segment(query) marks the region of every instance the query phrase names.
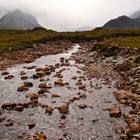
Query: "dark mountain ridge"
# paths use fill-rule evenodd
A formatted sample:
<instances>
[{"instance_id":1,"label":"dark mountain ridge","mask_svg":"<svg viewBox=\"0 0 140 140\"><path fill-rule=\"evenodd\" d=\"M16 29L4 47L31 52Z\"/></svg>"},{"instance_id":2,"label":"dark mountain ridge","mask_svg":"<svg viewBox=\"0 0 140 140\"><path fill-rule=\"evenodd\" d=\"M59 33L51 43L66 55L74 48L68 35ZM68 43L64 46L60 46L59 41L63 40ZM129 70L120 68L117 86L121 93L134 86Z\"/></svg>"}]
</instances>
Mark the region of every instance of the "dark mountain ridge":
<instances>
[{"instance_id":1,"label":"dark mountain ridge","mask_svg":"<svg viewBox=\"0 0 140 140\"><path fill-rule=\"evenodd\" d=\"M10 12L3 16L0 20L0 29L20 29L24 30L28 29L32 29L36 27L41 27L41 25L39 25L36 19L31 15L26 14L19 10L15 10L11 12Z\"/></svg>"},{"instance_id":2,"label":"dark mountain ridge","mask_svg":"<svg viewBox=\"0 0 140 140\"><path fill-rule=\"evenodd\" d=\"M115 19L113 19L107 22L103 27L103 28L112 29L129 29L140 28L140 18L135 18L133 19L124 15L125 16L121 16Z\"/></svg>"}]
</instances>

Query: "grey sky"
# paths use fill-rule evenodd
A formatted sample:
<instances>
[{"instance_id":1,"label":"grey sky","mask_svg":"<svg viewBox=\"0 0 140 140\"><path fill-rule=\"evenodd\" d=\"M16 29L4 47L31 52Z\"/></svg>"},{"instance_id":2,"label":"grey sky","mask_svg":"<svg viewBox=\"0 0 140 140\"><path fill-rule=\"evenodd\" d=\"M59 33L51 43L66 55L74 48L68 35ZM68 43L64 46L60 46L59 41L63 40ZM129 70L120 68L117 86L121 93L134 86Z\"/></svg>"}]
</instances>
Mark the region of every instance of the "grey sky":
<instances>
[{"instance_id":1,"label":"grey sky","mask_svg":"<svg viewBox=\"0 0 140 140\"><path fill-rule=\"evenodd\" d=\"M135 11L140 10L140 0L0 0L0 17L6 13L7 12L15 9L19 9L23 11L24 12L31 14L36 17L39 23L49 29L49 28L60 31L65 30L70 30L83 27L89 27L87 26L94 27L101 26L110 19L122 15L129 15Z\"/></svg>"}]
</instances>

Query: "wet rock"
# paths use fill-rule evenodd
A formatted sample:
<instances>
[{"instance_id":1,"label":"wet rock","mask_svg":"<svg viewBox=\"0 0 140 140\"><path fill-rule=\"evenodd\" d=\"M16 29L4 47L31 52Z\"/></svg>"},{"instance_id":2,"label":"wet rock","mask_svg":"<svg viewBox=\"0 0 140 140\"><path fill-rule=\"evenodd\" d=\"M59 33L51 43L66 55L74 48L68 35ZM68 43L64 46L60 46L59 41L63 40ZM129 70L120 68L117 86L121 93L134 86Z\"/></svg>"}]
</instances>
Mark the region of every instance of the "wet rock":
<instances>
[{"instance_id":1,"label":"wet rock","mask_svg":"<svg viewBox=\"0 0 140 140\"><path fill-rule=\"evenodd\" d=\"M3 122L6 118L6 116L2 115L0 117L0 122Z\"/></svg>"},{"instance_id":2,"label":"wet rock","mask_svg":"<svg viewBox=\"0 0 140 140\"><path fill-rule=\"evenodd\" d=\"M53 107L51 106L47 106L45 110L45 112L49 114L50 115L51 115L53 111Z\"/></svg>"},{"instance_id":3,"label":"wet rock","mask_svg":"<svg viewBox=\"0 0 140 140\"><path fill-rule=\"evenodd\" d=\"M79 85L79 90L82 90L86 88L86 86L84 85Z\"/></svg>"},{"instance_id":4,"label":"wet rock","mask_svg":"<svg viewBox=\"0 0 140 140\"><path fill-rule=\"evenodd\" d=\"M61 57L60 60L61 63L63 63L65 59L64 57Z\"/></svg>"},{"instance_id":5,"label":"wet rock","mask_svg":"<svg viewBox=\"0 0 140 140\"><path fill-rule=\"evenodd\" d=\"M61 122L58 124L58 128L62 128L60 129L65 128L65 123Z\"/></svg>"},{"instance_id":6,"label":"wet rock","mask_svg":"<svg viewBox=\"0 0 140 140\"><path fill-rule=\"evenodd\" d=\"M117 127L116 126L115 131L117 134L121 134L123 132L123 128L121 127Z\"/></svg>"},{"instance_id":7,"label":"wet rock","mask_svg":"<svg viewBox=\"0 0 140 140\"><path fill-rule=\"evenodd\" d=\"M120 107L112 107L110 110L110 116L113 117L121 117L122 113L121 112Z\"/></svg>"},{"instance_id":8,"label":"wet rock","mask_svg":"<svg viewBox=\"0 0 140 140\"><path fill-rule=\"evenodd\" d=\"M26 75L26 74L23 70L22 72L21 70L20 75Z\"/></svg>"},{"instance_id":9,"label":"wet rock","mask_svg":"<svg viewBox=\"0 0 140 140\"><path fill-rule=\"evenodd\" d=\"M1 107L3 109L9 109L13 110L16 106L17 104L14 102L6 102L8 103L4 103Z\"/></svg>"},{"instance_id":10,"label":"wet rock","mask_svg":"<svg viewBox=\"0 0 140 140\"><path fill-rule=\"evenodd\" d=\"M30 103L29 101L28 103L30 107L36 107L38 104L38 100L36 99L31 99Z\"/></svg>"},{"instance_id":11,"label":"wet rock","mask_svg":"<svg viewBox=\"0 0 140 140\"><path fill-rule=\"evenodd\" d=\"M24 82L24 86L29 87L33 87L33 83L31 82Z\"/></svg>"},{"instance_id":12,"label":"wet rock","mask_svg":"<svg viewBox=\"0 0 140 140\"><path fill-rule=\"evenodd\" d=\"M14 76L13 75L9 75L4 78L6 80L10 80L14 78Z\"/></svg>"},{"instance_id":13,"label":"wet rock","mask_svg":"<svg viewBox=\"0 0 140 140\"><path fill-rule=\"evenodd\" d=\"M140 124L135 122L133 123L132 123L129 125L131 130L136 133L140 133Z\"/></svg>"},{"instance_id":14,"label":"wet rock","mask_svg":"<svg viewBox=\"0 0 140 140\"><path fill-rule=\"evenodd\" d=\"M50 97L55 98L59 98L61 96L57 94L52 94L52 96Z\"/></svg>"},{"instance_id":15,"label":"wet rock","mask_svg":"<svg viewBox=\"0 0 140 140\"><path fill-rule=\"evenodd\" d=\"M61 119L66 119L68 117L66 115L62 114L61 117Z\"/></svg>"},{"instance_id":16,"label":"wet rock","mask_svg":"<svg viewBox=\"0 0 140 140\"><path fill-rule=\"evenodd\" d=\"M65 84L62 79L60 79L54 82L55 85L64 86Z\"/></svg>"},{"instance_id":17,"label":"wet rock","mask_svg":"<svg viewBox=\"0 0 140 140\"><path fill-rule=\"evenodd\" d=\"M30 105L30 103L28 102L24 102L21 104L24 108L28 108Z\"/></svg>"},{"instance_id":18,"label":"wet rock","mask_svg":"<svg viewBox=\"0 0 140 140\"><path fill-rule=\"evenodd\" d=\"M31 129L35 127L35 123L31 122L28 123L28 128Z\"/></svg>"},{"instance_id":19,"label":"wet rock","mask_svg":"<svg viewBox=\"0 0 140 140\"><path fill-rule=\"evenodd\" d=\"M29 89L24 85L21 86L20 85L17 89L17 91L21 92L26 91Z\"/></svg>"},{"instance_id":20,"label":"wet rock","mask_svg":"<svg viewBox=\"0 0 140 140\"><path fill-rule=\"evenodd\" d=\"M38 75L40 77L41 77L45 76L45 72L44 71L40 71L35 74Z\"/></svg>"},{"instance_id":21,"label":"wet rock","mask_svg":"<svg viewBox=\"0 0 140 140\"><path fill-rule=\"evenodd\" d=\"M22 112L24 109L24 107L20 105L18 105L15 107L15 111L17 111Z\"/></svg>"},{"instance_id":22,"label":"wet rock","mask_svg":"<svg viewBox=\"0 0 140 140\"><path fill-rule=\"evenodd\" d=\"M34 135L27 139L30 140L47 140L47 139L46 135L42 132L36 132L38 133L34 133L36 134Z\"/></svg>"},{"instance_id":23,"label":"wet rock","mask_svg":"<svg viewBox=\"0 0 140 140\"><path fill-rule=\"evenodd\" d=\"M31 70L36 68L38 66L30 66L26 68L29 70Z\"/></svg>"},{"instance_id":24,"label":"wet rock","mask_svg":"<svg viewBox=\"0 0 140 140\"><path fill-rule=\"evenodd\" d=\"M136 63L140 64L140 56L137 56L134 61L134 63Z\"/></svg>"},{"instance_id":25,"label":"wet rock","mask_svg":"<svg viewBox=\"0 0 140 140\"><path fill-rule=\"evenodd\" d=\"M13 126L13 120L10 119L6 121L8 122L5 123L5 126L9 126L7 127Z\"/></svg>"},{"instance_id":26,"label":"wet rock","mask_svg":"<svg viewBox=\"0 0 140 140\"><path fill-rule=\"evenodd\" d=\"M38 79L40 77L36 74L33 74L32 78L34 79Z\"/></svg>"},{"instance_id":27,"label":"wet rock","mask_svg":"<svg viewBox=\"0 0 140 140\"><path fill-rule=\"evenodd\" d=\"M53 87L51 85L47 85L47 89L51 89Z\"/></svg>"},{"instance_id":28,"label":"wet rock","mask_svg":"<svg viewBox=\"0 0 140 140\"><path fill-rule=\"evenodd\" d=\"M41 85L40 83L38 87L42 89L46 89L47 88L47 84L45 83L41 83Z\"/></svg>"},{"instance_id":29,"label":"wet rock","mask_svg":"<svg viewBox=\"0 0 140 140\"><path fill-rule=\"evenodd\" d=\"M11 74L9 72L5 71L4 71L0 74L2 75L6 75Z\"/></svg>"},{"instance_id":30,"label":"wet rock","mask_svg":"<svg viewBox=\"0 0 140 140\"><path fill-rule=\"evenodd\" d=\"M30 100L33 101L38 99L38 95L35 93L28 93L27 92L26 97L30 97Z\"/></svg>"},{"instance_id":31,"label":"wet rock","mask_svg":"<svg viewBox=\"0 0 140 140\"><path fill-rule=\"evenodd\" d=\"M40 82L45 82L47 80L43 79L40 79Z\"/></svg>"},{"instance_id":32,"label":"wet rock","mask_svg":"<svg viewBox=\"0 0 140 140\"><path fill-rule=\"evenodd\" d=\"M78 77L74 76L70 79L76 80L77 78Z\"/></svg>"},{"instance_id":33,"label":"wet rock","mask_svg":"<svg viewBox=\"0 0 140 140\"><path fill-rule=\"evenodd\" d=\"M47 91L44 89L42 89L38 91L38 94L45 94Z\"/></svg>"},{"instance_id":34,"label":"wet rock","mask_svg":"<svg viewBox=\"0 0 140 140\"><path fill-rule=\"evenodd\" d=\"M61 106L57 107L60 113L63 114L67 114L69 111L69 106L70 105L64 104Z\"/></svg>"},{"instance_id":35,"label":"wet rock","mask_svg":"<svg viewBox=\"0 0 140 140\"><path fill-rule=\"evenodd\" d=\"M81 104L80 103L79 108L84 109L89 106L85 105L87 104Z\"/></svg>"},{"instance_id":36,"label":"wet rock","mask_svg":"<svg viewBox=\"0 0 140 140\"><path fill-rule=\"evenodd\" d=\"M28 76L23 76L22 75L21 80L27 80L28 78Z\"/></svg>"},{"instance_id":37,"label":"wet rock","mask_svg":"<svg viewBox=\"0 0 140 140\"><path fill-rule=\"evenodd\" d=\"M124 104L128 104L128 105L132 103L132 100L133 96L132 92L123 90L118 90L114 92L114 94L116 98L120 103Z\"/></svg>"},{"instance_id":38,"label":"wet rock","mask_svg":"<svg viewBox=\"0 0 140 140\"><path fill-rule=\"evenodd\" d=\"M70 99L69 98L69 102L73 102L77 100L80 100L80 97L74 97Z\"/></svg>"}]
</instances>

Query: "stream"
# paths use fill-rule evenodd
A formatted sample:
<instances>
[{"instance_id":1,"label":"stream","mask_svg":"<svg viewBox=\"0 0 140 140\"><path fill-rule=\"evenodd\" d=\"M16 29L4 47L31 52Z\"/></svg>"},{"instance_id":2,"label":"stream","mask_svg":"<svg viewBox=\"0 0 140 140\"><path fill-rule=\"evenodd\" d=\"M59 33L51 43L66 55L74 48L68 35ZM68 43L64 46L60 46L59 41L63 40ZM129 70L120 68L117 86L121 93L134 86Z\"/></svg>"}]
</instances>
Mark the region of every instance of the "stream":
<instances>
[{"instance_id":1,"label":"stream","mask_svg":"<svg viewBox=\"0 0 140 140\"><path fill-rule=\"evenodd\" d=\"M53 86L43 95L39 95L38 102L42 104L50 105L54 108L56 108L74 98L76 98L69 105L69 113L67 114L65 119L61 119L62 115L58 110L59 109L54 109L52 115L45 113L45 109L40 106L26 108L21 112L13 110L7 110L3 113L7 118L2 122L0 124L0 140L25 140L29 135L33 135L35 132L39 132L43 131L46 135L48 140L57 140L62 137L65 140L118 140L119 136L114 131L116 125L122 124L121 118L111 118L107 109L112 107L114 104L118 104L113 94L114 89L112 85L103 84L105 83L103 79L88 79L82 70L83 65L76 63L72 57L73 53L77 52L80 47L79 45L75 45L73 48L67 51L60 54L54 55L43 56L31 63L17 65L13 67L5 70L15 77L9 80L5 80L3 74L2 76L0 71L0 106L6 102L14 101L18 103L26 102L30 99L26 97L26 93L37 93L39 89L38 86L41 82L42 78L48 85ZM36 73L35 68L43 68L51 65L55 66L55 71L50 74L38 79L33 79L32 75ZM17 91L18 86L22 85L25 81L29 81L33 83L33 87L29 88L29 90L21 92ZM61 71L63 81L68 84L62 86L54 85L54 82L59 79L56 75L56 73ZM60 60L61 57L68 60L69 65L60 66L61 63ZM21 80L21 75L20 75L23 70L29 78L26 80ZM13 126L5 126L5 124L8 119L14 120ZM79 79L86 88L79 89L77 83ZM32 122L31 121L35 123L35 127L31 129L28 128L28 122ZM88 105L83 109L78 107L82 104ZM60 96L56 98L52 98L52 94L56 94ZM32 69L27 68L32 66L36 66ZM82 94L81 98L78 97Z\"/></svg>"}]
</instances>

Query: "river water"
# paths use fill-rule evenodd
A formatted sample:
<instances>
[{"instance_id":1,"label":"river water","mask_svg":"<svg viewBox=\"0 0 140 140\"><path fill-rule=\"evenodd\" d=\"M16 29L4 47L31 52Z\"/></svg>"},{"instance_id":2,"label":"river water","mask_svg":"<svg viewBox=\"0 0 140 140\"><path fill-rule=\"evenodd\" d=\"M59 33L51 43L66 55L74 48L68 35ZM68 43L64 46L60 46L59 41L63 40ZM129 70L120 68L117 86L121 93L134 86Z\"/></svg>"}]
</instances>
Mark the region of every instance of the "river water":
<instances>
[{"instance_id":1,"label":"river water","mask_svg":"<svg viewBox=\"0 0 140 140\"><path fill-rule=\"evenodd\" d=\"M110 118L107 109L111 107L115 104L118 104L113 94L114 88L104 84L103 79L88 79L83 73L82 69L82 65L76 63L71 57L73 53L77 52L80 46L76 44L73 48L63 53L55 55L50 55L41 57L32 63L27 64L17 65L6 70L15 77L10 80L4 80L4 76L0 75L0 105L6 102L10 101L14 101L20 103L30 100L25 97L26 93L33 92L37 93L39 89L38 86L41 83L39 78L35 80L31 78L24 81L31 81L34 86L25 92L18 92L17 90L18 86L24 82L21 78L20 71L24 71L29 78L35 73L35 69L26 69L30 66L35 66L38 68L43 68L50 65L54 65L60 62L60 58L63 57L66 59L69 59L70 66L63 66L56 68L55 72L53 72L49 75L43 77L43 78L47 84L52 85L52 88L43 96L39 96L39 102L43 104L52 105L53 107L57 107L68 101L74 97L79 97L78 95L79 91L81 94L86 96L86 98L82 98L73 102L69 106L69 112L66 119L61 119L61 115L56 108L51 115L46 114L44 110L41 106L37 106L33 108L29 108L25 109L21 112L13 111L5 111L4 114L6 116L6 120L0 123L0 140L18 140L27 139L28 135L32 135L36 132L40 132L43 131L46 135L48 140L57 140L58 138L62 138L65 140L117 140L119 139L117 135L114 131L116 125L120 126L121 119ZM62 70L63 81L70 84L62 87L54 85L54 81L58 80L58 77L55 77L56 72ZM80 90L76 84L79 78L86 87L84 90ZM14 125L10 127L5 126L5 124L8 119L14 120ZM36 126L32 129L28 129L27 123L31 121L34 122ZM79 104L85 104L89 106L84 109L79 108ZM56 94L60 95L60 98L52 98L51 95ZM65 127L59 128L59 124L65 124ZM72 79L73 75L78 78L76 80ZM99 86L101 88L95 88Z\"/></svg>"}]
</instances>

